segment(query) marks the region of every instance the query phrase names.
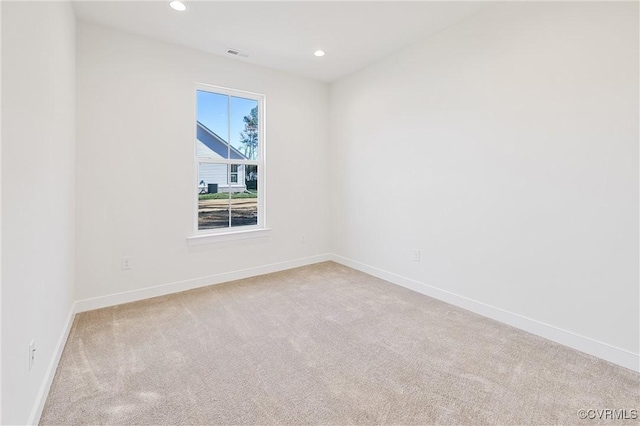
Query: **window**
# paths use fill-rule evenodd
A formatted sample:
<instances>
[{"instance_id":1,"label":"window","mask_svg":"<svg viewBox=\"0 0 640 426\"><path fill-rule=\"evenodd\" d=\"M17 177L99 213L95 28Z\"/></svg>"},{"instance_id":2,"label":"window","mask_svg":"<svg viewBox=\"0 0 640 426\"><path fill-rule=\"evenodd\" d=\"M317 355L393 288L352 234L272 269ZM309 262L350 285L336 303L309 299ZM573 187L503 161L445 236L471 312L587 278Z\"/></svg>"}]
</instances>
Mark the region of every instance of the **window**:
<instances>
[{"instance_id":1,"label":"window","mask_svg":"<svg viewBox=\"0 0 640 426\"><path fill-rule=\"evenodd\" d=\"M264 96L251 93L204 85L196 85L196 107L195 168L197 172L196 181L196 214L195 227L196 237L206 235L227 234L239 231L257 231L266 229L264 205L264 175L265 171L264 138Z\"/></svg>"},{"instance_id":2,"label":"window","mask_svg":"<svg viewBox=\"0 0 640 426\"><path fill-rule=\"evenodd\" d=\"M231 183L237 183L238 181L238 165L231 165Z\"/></svg>"}]
</instances>

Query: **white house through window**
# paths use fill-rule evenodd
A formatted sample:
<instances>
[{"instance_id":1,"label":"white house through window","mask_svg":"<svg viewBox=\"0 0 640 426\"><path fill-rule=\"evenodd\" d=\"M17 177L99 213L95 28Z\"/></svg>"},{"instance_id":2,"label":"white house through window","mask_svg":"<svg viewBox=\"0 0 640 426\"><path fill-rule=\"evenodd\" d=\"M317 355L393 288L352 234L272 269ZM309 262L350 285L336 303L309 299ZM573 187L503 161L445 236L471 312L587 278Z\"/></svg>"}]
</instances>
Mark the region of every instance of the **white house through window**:
<instances>
[{"instance_id":1,"label":"white house through window","mask_svg":"<svg viewBox=\"0 0 640 426\"><path fill-rule=\"evenodd\" d=\"M257 229L265 227L264 196L264 96L240 91L204 85L197 85L196 96L196 136L195 159L197 172L196 183L196 233L221 233L234 229Z\"/></svg>"}]
</instances>

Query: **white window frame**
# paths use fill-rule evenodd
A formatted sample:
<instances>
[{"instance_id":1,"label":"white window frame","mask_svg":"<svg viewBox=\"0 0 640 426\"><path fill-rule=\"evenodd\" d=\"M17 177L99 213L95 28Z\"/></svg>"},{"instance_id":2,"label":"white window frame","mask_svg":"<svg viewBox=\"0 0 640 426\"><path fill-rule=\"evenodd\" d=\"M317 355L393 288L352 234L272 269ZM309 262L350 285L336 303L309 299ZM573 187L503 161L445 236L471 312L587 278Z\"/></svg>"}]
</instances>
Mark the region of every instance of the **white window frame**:
<instances>
[{"instance_id":1,"label":"white window frame","mask_svg":"<svg viewBox=\"0 0 640 426\"><path fill-rule=\"evenodd\" d=\"M243 239L264 237L268 236L270 230L267 226L266 197L266 108L266 95L206 84L196 83L194 93L194 105L193 156L194 178L191 185L194 189L193 218L193 234L187 238L189 245L196 245ZM197 111L197 91L204 91L229 96L255 100L258 104L258 131L259 139L258 160L216 159L198 158L197 153L197 127L196 123ZM258 178L258 216L256 225L251 225L200 230L198 228L199 192L197 188L199 174L198 173L199 164L227 164L228 183L231 185L231 165L257 165Z\"/></svg>"}]
</instances>

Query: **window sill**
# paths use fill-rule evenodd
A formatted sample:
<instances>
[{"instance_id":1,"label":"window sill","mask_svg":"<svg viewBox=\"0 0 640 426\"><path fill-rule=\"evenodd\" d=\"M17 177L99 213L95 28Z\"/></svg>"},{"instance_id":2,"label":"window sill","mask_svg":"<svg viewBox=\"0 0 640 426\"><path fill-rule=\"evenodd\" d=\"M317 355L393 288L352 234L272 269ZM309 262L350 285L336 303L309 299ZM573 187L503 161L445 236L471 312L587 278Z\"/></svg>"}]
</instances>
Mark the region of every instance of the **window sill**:
<instances>
[{"instance_id":1,"label":"window sill","mask_svg":"<svg viewBox=\"0 0 640 426\"><path fill-rule=\"evenodd\" d=\"M213 234L196 235L187 237L187 242L189 246L220 243L223 242L266 237L270 235L271 228L262 228L258 229L254 229Z\"/></svg>"}]
</instances>

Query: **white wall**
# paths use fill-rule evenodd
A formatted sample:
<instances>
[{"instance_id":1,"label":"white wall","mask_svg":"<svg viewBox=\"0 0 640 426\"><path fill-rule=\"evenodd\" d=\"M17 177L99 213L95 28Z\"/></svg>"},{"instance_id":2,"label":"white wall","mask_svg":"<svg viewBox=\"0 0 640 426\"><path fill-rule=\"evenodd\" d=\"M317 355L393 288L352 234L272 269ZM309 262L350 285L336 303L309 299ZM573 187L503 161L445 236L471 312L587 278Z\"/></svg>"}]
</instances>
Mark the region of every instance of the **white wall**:
<instances>
[{"instance_id":1,"label":"white wall","mask_svg":"<svg viewBox=\"0 0 640 426\"><path fill-rule=\"evenodd\" d=\"M638 3L525 2L499 5L335 83L331 88L333 223L333 251L339 255L638 354L639 350L638 227ZM422 263L412 262L412 249L421 249Z\"/></svg>"},{"instance_id":2,"label":"white wall","mask_svg":"<svg viewBox=\"0 0 640 426\"><path fill-rule=\"evenodd\" d=\"M38 395L46 384L47 372L55 355L56 346L64 330L74 299L75 101L75 17L70 4L60 2L22 3L2 2L2 305L2 424L25 424L30 417ZM28 344L33 337L37 342L36 362L32 370L28 371Z\"/></svg>"},{"instance_id":3,"label":"white wall","mask_svg":"<svg viewBox=\"0 0 640 426\"><path fill-rule=\"evenodd\" d=\"M329 249L328 164L328 85L312 80L90 24L78 22L78 96L77 201L77 296L79 300L193 279L327 253ZM193 231L193 198L196 185L193 160L195 103L195 86L197 82L266 94L268 151L267 194L268 222L273 231L268 238L189 247L186 239ZM121 271L121 256L132 256L132 270ZM299 243L303 234L308 238L305 244Z\"/></svg>"},{"instance_id":4,"label":"white wall","mask_svg":"<svg viewBox=\"0 0 640 426\"><path fill-rule=\"evenodd\" d=\"M0 423L2 418L2 340L2 264L2 252L1 248L2 234L2 214L1 216L2 209L2 202L1 192L2 185L1 174L2 166L1 157L2 135L2 76L2 45L1 41L2 27L2 2L0 2Z\"/></svg>"}]
</instances>

